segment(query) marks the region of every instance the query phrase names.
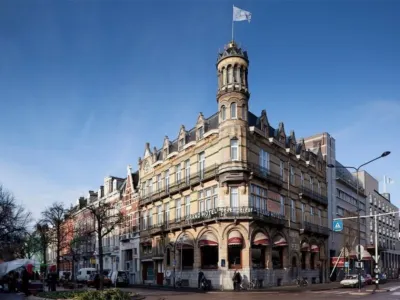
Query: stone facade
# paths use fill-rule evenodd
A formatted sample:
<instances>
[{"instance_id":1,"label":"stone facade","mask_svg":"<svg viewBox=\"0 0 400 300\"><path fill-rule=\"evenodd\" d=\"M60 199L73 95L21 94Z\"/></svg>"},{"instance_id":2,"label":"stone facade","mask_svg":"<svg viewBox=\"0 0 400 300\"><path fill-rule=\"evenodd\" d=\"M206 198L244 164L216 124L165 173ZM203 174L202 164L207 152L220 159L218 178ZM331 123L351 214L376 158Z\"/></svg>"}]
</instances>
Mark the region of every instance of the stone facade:
<instances>
[{"instance_id":1,"label":"stone facade","mask_svg":"<svg viewBox=\"0 0 400 300\"><path fill-rule=\"evenodd\" d=\"M197 277L200 269L216 289L232 289L232 276L235 270L240 271L245 283L256 279L264 286L290 284L299 276L308 277L311 282L327 281L328 266L327 241L329 230L327 222L326 167L320 148L313 151L307 150L303 140L297 141L293 131L287 136L282 122L276 129L270 125L265 110L258 117L249 111L248 69L249 63L247 53L232 41L218 56L217 66L218 82L217 102L219 111L207 119L200 113L194 128L188 131L181 125L177 139L171 141L166 136L162 147L151 150L150 145L146 143L144 155L139 161L140 257L143 283L166 284L173 285L179 277L183 285L197 286Z\"/></svg>"}]
</instances>

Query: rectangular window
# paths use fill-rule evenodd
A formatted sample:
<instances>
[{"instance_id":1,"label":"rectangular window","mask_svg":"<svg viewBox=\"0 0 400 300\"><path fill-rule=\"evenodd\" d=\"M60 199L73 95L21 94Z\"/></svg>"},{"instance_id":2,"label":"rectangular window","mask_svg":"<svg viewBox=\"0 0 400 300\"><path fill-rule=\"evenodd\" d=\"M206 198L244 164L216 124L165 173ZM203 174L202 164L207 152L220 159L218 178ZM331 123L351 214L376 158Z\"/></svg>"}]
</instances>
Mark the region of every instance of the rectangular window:
<instances>
[{"instance_id":1,"label":"rectangular window","mask_svg":"<svg viewBox=\"0 0 400 300\"><path fill-rule=\"evenodd\" d=\"M313 190L313 178L310 177L309 184L310 182L310 188L312 192Z\"/></svg>"},{"instance_id":2,"label":"rectangular window","mask_svg":"<svg viewBox=\"0 0 400 300\"><path fill-rule=\"evenodd\" d=\"M165 222L168 226L169 223L170 217L170 205L171 204L167 203L165 205Z\"/></svg>"},{"instance_id":3,"label":"rectangular window","mask_svg":"<svg viewBox=\"0 0 400 300\"><path fill-rule=\"evenodd\" d=\"M259 163L260 167L266 171L268 171L269 167L269 153L265 151L262 149L260 149L259 156Z\"/></svg>"},{"instance_id":4,"label":"rectangular window","mask_svg":"<svg viewBox=\"0 0 400 300\"><path fill-rule=\"evenodd\" d=\"M179 140L178 150L180 151L183 150L184 144L184 138L183 138Z\"/></svg>"},{"instance_id":5,"label":"rectangular window","mask_svg":"<svg viewBox=\"0 0 400 300\"><path fill-rule=\"evenodd\" d=\"M212 189L213 191L212 202L213 208L217 208L218 206L218 190L216 186L215 185Z\"/></svg>"},{"instance_id":6,"label":"rectangular window","mask_svg":"<svg viewBox=\"0 0 400 300\"><path fill-rule=\"evenodd\" d=\"M163 216L162 205L159 205L157 208L157 218L158 218L157 222L160 226L163 222Z\"/></svg>"},{"instance_id":7,"label":"rectangular window","mask_svg":"<svg viewBox=\"0 0 400 300\"><path fill-rule=\"evenodd\" d=\"M322 225L322 213L320 209L318 209L318 213L319 223L318 223L321 227Z\"/></svg>"},{"instance_id":8,"label":"rectangular window","mask_svg":"<svg viewBox=\"0 0 400 300\"><path fill-rule=\"evenodd\" d=\"M295 201L291 199L291 220L292 222L296 222L296 210Z\"/></svg>"},{"instance_id":9,"label":"rectangular window","mask_svg":"<svg viewBox=\"0 0 400 300\"><path fill-rule=\"evenodd\" d=\"M301 182L301 186L304 187L304 176L303 172L301 172L300 177Z\"/></svg>"},{"instance_id":10,"label":"rectangular window","mask_svg":"<svg viewBox=\"0 0 400 300\"><path fill-rule=\"evenodd\" d=\"M160 191L162 187L162 180L161 175L160 173L157 177L157 191Z\"/></svg>"},{"instance_id":11,"label":"rectangular window","mask_svg":"<svg viewBox=\"0 0 400 300\"><path fill-rule=\"evenodd\" d=\"M284 175L284 163L281 159L280 161L280 175L283 179Z\"/></svg>"},{"instance_id":12,"label":"rectangular window","mask_svg":"<svg viewBox=\"0 0 400 300\"><path fill-rule=\"evenodd\" d=\"M290 183L293 185L295 185L295 171L293 166L291 166L290 169Z\"/></svg>"},{"instance_id":13,"label":"rectangular window","mask_svg":"<svg viewBox=\"0 0 400 300\"><path fill-rule=\"evenodd\" d=\"M176 220L180 220L182 216L181 213L182 208L181 205L181 199L177 199L176 201L175 199L175 210L176 208L175 216Z\"/></svg>"},{"instance_id":14,"label":"rectangular window","mask_svg":"<svg viewBox=\"0 0 400 300\"><path fill-rule=\"evenodd\" d=\"M231 187L230 190L230 207L233 208L238 208L239 206L239 198L238 187Z\"/></svg>"},{"instance_id":15,"label":"rectangular window","mask_svg":"<svg viewBox=\"0 0 400 300\"><path fill-rule=\"evenodd\" d=\"M176 183L178 183L178 185L181 181L182 170L181 169L181 164L178 164L176 167L176 176L175 174L176 179Z\"/></svg>"},{"instance_id":16,"label":"rectangular window","mask_svg":"<svg viewBox=\"0 0 400 300\"><path fill-rule=\"evenodd\" d=\"M314 223L314 208L312 207L310 207L310 222L313 223Z\"/></svg>"},{"instance_id":17,"label":"rectangular window","mask_svg":"<svg viewBox=\"0 0 400 300\"><path fill-rule=\"evenodd\" d=\"M198 169L199 173L200 179L204 179L205 165L205 152L201 152L199 155Z\"/></svg>"},{"instance_id":18,"label":"rectangular window","mask_svg":"<svg viewBox=\"0 0 400 300\"><path fill-rule=\"evenodd\" d=\"M165 173L165 187L167 193L169 190L169 170L166 170Z\"/></svg>"},{"instance_id":19,"label":"rectangular window","mask_svg":"<svg viewBox=\"0 0 400 300\"><path fill-rule=\"evenodd\" d=\"M230 144L231 149L230 153L231 157L231 160L237 160L239 159L238 154L238 140L236 139L232 139L231 142L231 146Z\"/></svg>"},{"instance_id":20,"label":"rectangular window","mask_svg":"<svg viewBox=\"0 0 400 300\"><path fill-rule=\"evenodd\" d=\"M305 204L302 203L301 206L302 220L303 223L305 220Z\"/></svg>"},{"instance_id":21,"label":"rectangular window","mask_svg":"<svg viewBox=\"0 0 400 300\"><path fill-rule=\"evenodd\" d=\"M201 212L205 211L204 194L204 192L203 191L199 191L198 196L198 203L199 207L198 208L199 212Z\"/></svg>"},{"instance_id":22,"label":"rectangular window","mask_svg":"<svg viewBox=\"0 0 400 300\"><path fill-rule=\"evenodd\" d=\"M188 217L190 216L190 196L186 196L185 199L185 216Z\"/></svg>"},{"instance_id":23,"label":"rectangular window","mask_svg":"<svg viewBox=\"0 0 400 300\"><path fill-rule=\"evenodd\" d=\"M197 136L198 140L202 139L204 135L204 127L202 126L198 128L197 132Z\"/></svg>"},{"instance_id":24,"label":"rectangular window","mask_svg":"<svg viewBox=\"0 0 400 300\"><path fill-rule=\"evenodd\" d=\"M280 199L280 214L284 216L285 214L285 199L281 194Z\"/></svg>"},{"instance_id":25,"label":"rectangular window","mask_svg":"<svg viewBox=\"0 0 400 300\"><path fill-rule=\"evenodd\" d=\"M185 161L185 180L186 184L189 184L190 182L190 161L189 159Z\"/></svg>"},{"instance_id":26,"label":"rectangular window","mask_svg":"<svg viewBox=\"0 0 400 300\"><path fill-rule=\"evenodd\" d=\"M267 190L258 186L252 184L251 187L250 202L250 206L262 212L267 212Z\"/></svg>"},{"instance_id":27,"label":"rectangular window","mask_svg":"<svg viewBox=\"0 0 400 300\"><path fill-rule=\"evenodd\" d=\"M148 225L150 228L153 224L153 213L152 209L149 209L148 220Z\"/></svg>"}]
</instances>

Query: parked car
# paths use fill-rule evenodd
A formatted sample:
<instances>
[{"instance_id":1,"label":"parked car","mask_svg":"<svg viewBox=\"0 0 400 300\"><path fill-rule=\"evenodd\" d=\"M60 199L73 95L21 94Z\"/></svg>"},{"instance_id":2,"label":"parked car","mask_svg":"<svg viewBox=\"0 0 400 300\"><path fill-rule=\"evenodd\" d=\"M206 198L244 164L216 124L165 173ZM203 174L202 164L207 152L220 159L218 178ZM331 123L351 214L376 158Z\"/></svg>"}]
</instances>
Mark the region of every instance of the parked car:
<instances>
[{"instance_id":1,"label":"parked car","mask_svg":"<svg viewBox=\"0 0 400 300\"><path fill-rule=\"evenodd\" d=\"M373 280L372 276L370 274L366 274L364 278L365 278L365 284L370 285L372 284Z\"/></svg>"},{"instance_id":2,"label":"parked car","mask_svg":"<svg viewBox=\"0 0 400 300\"><path fill-rule=\"evenodd\" d=\"M80 268L77 274L76 278L78 282L86 282L90 277L92 273L97 273L97 270L94 268L82 268L81 270Z\"/></svg>"},{"instance_id":3,"label":"parked car","mask_svg":"<svg viewBox=\"0 0 400 300\"><path fill-rule=\"evenodd\" d=\"M340 283L341 286L344 287L358 287L358 275L356 274L354 275L347 275ZM365 284L365 279L362 275L361 277L361 286L363 287Z\"/></svg>"},{"instance_id":4,"label":"parked car","mask_svg":"<svg viewBox=\"0 0 400 300\"><path fill-rule=\"evenodd\" d=\"M120 287L128 286L129 285L129 281L128 272L126 271L112 271L114 272L110 272L110 277L113 285Z\"/></svg>"}]
</instances>

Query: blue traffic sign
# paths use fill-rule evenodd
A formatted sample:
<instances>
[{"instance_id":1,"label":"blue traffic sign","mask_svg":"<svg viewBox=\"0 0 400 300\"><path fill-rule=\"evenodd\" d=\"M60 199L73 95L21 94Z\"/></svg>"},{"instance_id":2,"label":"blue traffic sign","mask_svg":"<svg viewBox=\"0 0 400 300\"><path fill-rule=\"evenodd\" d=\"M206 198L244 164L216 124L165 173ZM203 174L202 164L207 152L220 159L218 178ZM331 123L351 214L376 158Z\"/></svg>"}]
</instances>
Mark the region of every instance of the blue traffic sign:
<instances>
[{"instance_id":1,"label":"blue traffic sign","mask_svg":"<svg viewBox=\"0 0 400 300\"><path fill-rule=\"evenodd\" d=\"M333 223L333 231L338 232L342 231L343 229L343 220L334 220Z\"/></svg>"}]
</instances>

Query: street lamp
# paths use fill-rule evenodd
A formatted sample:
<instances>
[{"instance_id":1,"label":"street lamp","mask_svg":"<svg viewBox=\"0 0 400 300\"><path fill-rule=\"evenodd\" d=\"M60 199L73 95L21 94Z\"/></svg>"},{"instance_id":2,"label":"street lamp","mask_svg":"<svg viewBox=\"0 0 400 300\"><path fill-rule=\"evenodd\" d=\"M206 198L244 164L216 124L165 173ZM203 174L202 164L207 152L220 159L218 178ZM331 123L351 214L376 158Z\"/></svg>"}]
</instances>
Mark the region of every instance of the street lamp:
<instances>
[{"instance_id":1,"label":"street lamp","mask_svg":"<svg viewBox=\"0 0 400 300\"><path fill-rule=\"evenodd\" d=\"M361 168L381 158L388 156L391 152L389 151L384 151L380 156L373 159L364 163L357 167L347 166L336 166L332 164L328 164L327 167L330 168L337 168L354 169L356 172L356 177L357 179L356 186L357 194L356 192L357 203L358 217L357 216L358 224L358 237L357 256L358 262L360 265L361 259L361 232L360 211L359 190L359 172ZM361 290L361 269L359 265L358 270L358 287L359 293ZM377 256L377 252L376 254L376 258ZM377 262L375 262L376 264L377 266Z\"/></svg>"}]
</instances>

